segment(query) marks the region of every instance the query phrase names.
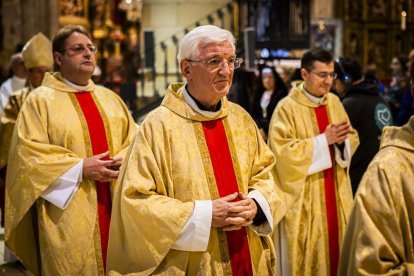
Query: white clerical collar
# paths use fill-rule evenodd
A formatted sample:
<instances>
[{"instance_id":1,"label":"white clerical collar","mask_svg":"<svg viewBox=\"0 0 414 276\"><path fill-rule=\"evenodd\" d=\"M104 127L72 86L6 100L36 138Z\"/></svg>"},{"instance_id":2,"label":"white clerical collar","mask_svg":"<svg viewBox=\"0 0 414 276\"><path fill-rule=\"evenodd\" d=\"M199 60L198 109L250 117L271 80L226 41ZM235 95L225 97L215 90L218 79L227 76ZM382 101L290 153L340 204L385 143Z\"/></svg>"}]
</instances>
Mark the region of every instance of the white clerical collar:
<instances>
[{"instance_id":1,"label":"white clerical collar","mask_svg":"<svg viewBox=\"0 0 414 276\"><path fill-rule=\"evenodd\" d=\"M313 95L306 90L306 88L303 89L303 90L305 94L308 98L311 101L316 104L321 105L323 101L325 96L319 97L317 97Z\"/></svg>"},{"instance_id":2,"label":"white clerical collar","mask_svg":"<svg viewBox=\"0 0 414 276\"><path fill-rule=\"evenodd\" d=\"M185 85L182 90L183 92L185 102L194 110L198 113L208 118L213 118L217 116L219 114L220 110L212 112L213 111L209 111L201 110L196 103L191 97L185 87Z\"/></svg>"},{"instance_id":3,"label":"white clerical collar","mask_svg":"<svg viewBox=\"0 0 414 276\"><path fill-rule=\"evenodd\" d=\"M82 86L75 84L64 78L63 77L63 81L68 85L76 89L81 90L87 90L89 88L89 84L85 86Z\"/></svg>"}]
</instances>

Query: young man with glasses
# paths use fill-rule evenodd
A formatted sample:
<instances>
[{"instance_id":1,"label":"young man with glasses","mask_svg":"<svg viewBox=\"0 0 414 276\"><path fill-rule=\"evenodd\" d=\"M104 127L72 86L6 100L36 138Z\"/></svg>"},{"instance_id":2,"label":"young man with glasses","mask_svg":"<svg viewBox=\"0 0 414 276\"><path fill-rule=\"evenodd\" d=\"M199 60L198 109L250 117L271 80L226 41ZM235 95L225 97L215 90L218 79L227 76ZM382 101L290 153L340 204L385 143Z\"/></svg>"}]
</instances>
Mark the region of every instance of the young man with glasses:
<instances>
[{"instance_id":1,"label":"young man with glasses","mask_svg":"<svg viewBox=\"0 0 414 276\"><path fill-rule=\"evenodd\" d=\"M301 60L301 72L303 83L291 91L287 97L280 101L273 114L270 125L268 142L276 157L276 164L272 171L275 178L278 194L283 198L287 212L278 227L274 237L277 251L279 275L336 275L339 256L339 250L348 215L352 204L352 192L348 174L350 160L358 145L358 135L350 125L347 115L338 97L329 92L335 77L333 56L322 48L314 48L305 52Z\"/></svg>"},{"instance_id":2,"label":"young man with glasses","mask_svg":"<svg viewBox=\"0 0 414 276\"><path fill-rule=\"evenodd\" d=\"M254 121L243 108L226 100L231 85L234 69L240 66L240 60L235 55L234 37L229 31L210 25L196 27L186 35L181 42L178 57L182 74L187 82L171 84L161 106L150 114L143 123L131 148L115 197L108 254L108 272L124 274L132 273L172 275L275 275L275 258L271 239L268 235L283 213L270 172L275 160L273 154L264 142Z\"/></svg>"},{"instance_id":3,"label":"young man with glasses","mask_svg":"<svg viewBox=\"0 0 414 276\"><path fill-rule=\"evenodd\" d=\"M6 218L5 239L6 243L28 270L37 275L105 275L105 267L111 209L111 196L126 149L136 132L136 126L127 108L116 94L109 90L95 84L90 80L96 64L94 54L96 50L84 28L79 26L67 26L59 30L53 41L53 51L56 73L46 73L41 86L31 92L20 111L12 139L7 173L6 192Z\"/></svg>"}]
</instances>

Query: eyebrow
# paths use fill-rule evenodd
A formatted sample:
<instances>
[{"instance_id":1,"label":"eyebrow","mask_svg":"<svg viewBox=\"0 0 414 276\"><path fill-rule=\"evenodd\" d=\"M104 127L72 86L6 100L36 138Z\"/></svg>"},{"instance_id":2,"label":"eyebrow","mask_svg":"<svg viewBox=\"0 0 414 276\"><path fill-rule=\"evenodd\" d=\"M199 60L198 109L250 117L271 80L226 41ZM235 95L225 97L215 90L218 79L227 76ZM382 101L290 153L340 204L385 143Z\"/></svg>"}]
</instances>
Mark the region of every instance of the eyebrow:
<instances>
[{"instance_id":1,"label":"eyebrow","mask_svg":"<svg viewBox=\"0 0 414 276\"><path fill-rule=\"evenodd\" d=\"M222 59L225 58L225 59L236 58L236 55L231 55L230 57L226 58L221 56L217 54L214 55L209 57L206 57L206 60L208 60L216 58Z\"/></svg>"}]
</instances>

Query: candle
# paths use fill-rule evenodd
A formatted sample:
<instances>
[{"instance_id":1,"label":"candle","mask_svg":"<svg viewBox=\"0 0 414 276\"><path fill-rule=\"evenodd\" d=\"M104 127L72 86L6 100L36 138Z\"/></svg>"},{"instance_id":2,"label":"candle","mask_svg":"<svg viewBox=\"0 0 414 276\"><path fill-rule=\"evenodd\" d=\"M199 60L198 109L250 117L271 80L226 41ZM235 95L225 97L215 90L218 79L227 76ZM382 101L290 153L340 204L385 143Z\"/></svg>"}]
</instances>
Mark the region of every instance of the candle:
<instances>
[{"instance_id":1,"label":"candle","mask_svg":"<svg viewBox=\"0 0 414 276\"><path fill-rule=\"evenodd\" d=\"M406 17L407 15L405 11L402 11L401 14L401 30L405 31L406 29Z\"/></svg>"}]
</instances>

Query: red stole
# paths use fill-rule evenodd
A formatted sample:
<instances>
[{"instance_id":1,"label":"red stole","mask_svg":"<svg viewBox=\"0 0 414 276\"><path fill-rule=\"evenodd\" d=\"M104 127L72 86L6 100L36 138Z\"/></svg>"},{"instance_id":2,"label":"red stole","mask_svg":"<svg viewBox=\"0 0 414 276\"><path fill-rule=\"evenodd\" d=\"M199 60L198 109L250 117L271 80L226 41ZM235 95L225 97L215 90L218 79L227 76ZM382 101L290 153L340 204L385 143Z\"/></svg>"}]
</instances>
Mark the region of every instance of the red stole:
<instances>
[{"instance_id":1,"label":"red stole","mask_svg":"<svg viewBox=\"0 0 414 276\"><path fill-rule=\"evenodd\" d=\"M101 115L90 92L79 92L75 94L81 108L87 123L91 142L93 155L96 155L108 151L108 146L104 123ZM102 257L104 269L106 269L106 262L108 241L111 212L110 182L104 182L96 181L96 185L98 206L98 211ZM107 156L106 160L109 160Z\"/></svg>"},{"instance_id":2,"label":"red stole","mask_svg":"<svg viewBox=\"0 0 414 276\"><path fill-rule=\"evenodd\" d=\"M323 171L324 174L326 211L328 230L329 249L330 267L330 275L332 276L337 275L338 268L339 254L339 242L337 208L336 196L335 179L335 171L334 173L335 163L333 157L333 147L331 146L329 147L332 163L332 167L327 169ZM324 133L329 123L326 107L324 104L314 109L316 116L320 133Z\"/></svg>"},{"instance_id":3,"label":"red stole","mask_svg":"<svg viewBox=\"0 0 414 276\"><path fill-rule=\"evenodd\" d=\"M211 160L217 186L220 198L239 191L236 177L230 152L227 138L222 119L218 119L218 120L202 122L203 129L207 145ZM230 261L233 275L253 275L248 241L245 227L237 231L226 232Z\"/></svg>"}]
</instances>

